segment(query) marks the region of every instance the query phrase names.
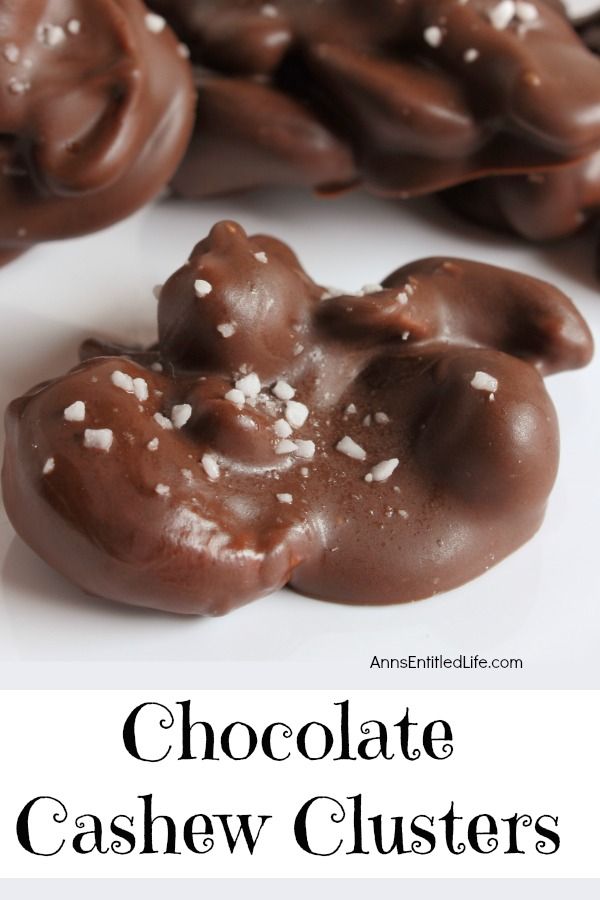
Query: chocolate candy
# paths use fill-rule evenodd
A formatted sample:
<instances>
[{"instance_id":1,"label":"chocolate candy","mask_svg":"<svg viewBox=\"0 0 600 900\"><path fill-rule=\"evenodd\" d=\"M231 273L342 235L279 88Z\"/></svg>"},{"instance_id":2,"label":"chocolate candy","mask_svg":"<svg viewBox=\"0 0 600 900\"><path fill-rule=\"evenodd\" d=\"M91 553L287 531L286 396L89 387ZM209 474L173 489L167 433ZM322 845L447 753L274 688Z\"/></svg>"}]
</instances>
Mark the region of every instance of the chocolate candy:
<instances>
[{"instance_id":1,"label":"chocolate candy","mask_svg":"<svg viewBox=\"0 0 600 900\"><path fill-rule=\"evenodd\" d=\"M492 228L512 231L529 240L542 241L565 237L575 232L596 216L600 208L600 149L584 160L555 169L522 175L494 177L462 185L444 193L443 198L452 208L471 219Z\"/></svg>"},{"instance_id":2,"label":"chocolate candy","mask_svg":"<svg viewBox=\"0 0 600 900\"><path fill-rule=\"evenodd\" d=\"M541 241L564 237L576 231L596 216L600 210L600 150L596 151L582 160L550 170L532 172L527 175L516 175L490 178L460 186L445 193L444 197L450 206L470 218L490 227L512 231L530 240ZM578 30L583 40L596 54L600 54L600 14L598 13L579 23Z\"/></svg>"},{"instance_id":3,"label":"chocolate candy","mask_svg":"<svg viewBox=\"0 0 600 900\"><path fill-rule=\"evenodd\" d=\"M492 173L531 171L589 155L600 142L600 62L586 49L555 1L517 2L510 0L371 0L280 0L270 3L235 0L152 0L153 7L167 17L188 45L197 68L199 99L197 124L191 147L173 184L182 195L198 197L276 183L309 185L324 193L362 184L378 194L398 197L427 193Z\"/></svg>"},{"instance_id":4,"label":"chocolate candy","mask_svg":"<svg viewBox=\"0 0 600 900\"><path fill-rule=\"evenodd\" d=\"M170 179L185 151L193 122L195 98L190 68L182 48L159 15L149 12L140 0L57 0L50 4L35 0L20 2L0 0L0 264L38 242L79 235L107 226L127 216L158 193Z\"/></svg>"},{"instance_id":5,"label":"chocolate candy","mask_svg":"<svg viewBox=\"0 0 600 900\"><path fill-rule=\"evenodd\" d=\"M557 418L541 376L587 364L592 352L591 334L570 301L552 286L520 274L457 259L430 259L404 266L379 284L353 294L320 287L309 278L290 249L272 237L248 237L236 223L219 223L159 292L159 342L146 351L86 342L80 367L13 402L8 411L3 485L6 508L16 530L40 556L88 592L122 602L190 614L219 615L288 584L298 592L338 602L379 604L411 601L453 588L486 571L532 536L541 523L558 466Z\"/></svg>"}]
</instances>

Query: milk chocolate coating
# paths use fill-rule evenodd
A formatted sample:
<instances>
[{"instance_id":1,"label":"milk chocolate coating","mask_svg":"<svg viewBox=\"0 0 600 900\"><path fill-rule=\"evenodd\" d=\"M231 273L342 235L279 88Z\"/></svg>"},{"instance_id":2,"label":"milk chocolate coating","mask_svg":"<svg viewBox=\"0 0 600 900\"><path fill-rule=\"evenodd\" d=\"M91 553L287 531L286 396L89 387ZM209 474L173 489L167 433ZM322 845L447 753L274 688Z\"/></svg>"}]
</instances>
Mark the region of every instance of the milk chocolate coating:
<instances>
[{"instance_id":1,"label":"milk chocolate coating","mask_svg":"<svg viewBox=\"0 0 600 900\"><path fill-rule=\"evenodd\" d=\"M584 160L556 169L515 176L494 177L456 187L443 195L445 200L451 207L474 221L495 229L511 231L531 241L547 241L565 237L575 232L597 216L600 209L600 149Z\"/></svg>"},{"instance_id":2,"label":"milk chocolate coating","mask_svg":"<svg viewBox=\"0 0 600 900\"><path fill-rule=\"evenodd\" d=\"M125 603L190 614L219 615L286 585L312 596L345 603L382 604L411 601L453 588L481 574L525 542L539 528L557 469L559 446L556 416L541 376L587 364L592 352L591 334L570 301L552 286L520 274L464 260L431 259L411 264L357 294L336 294L313 283L289 248L269 236L248 237L236 223L220 222L160 291L158 344L146 351L87 341L78 368L14 401L7 412L3 488L7 512L17 532L42 558L88 592ZM276 397L278 380L290 385L309 416L295 420L287 440L280 422L302 410ZM256 373L262 390L254 400L226 396L243 373ZM86 429L111 429L112 442L107 450L84 446ZM337 445L348 436L364 451L364 460L340 451ZM114 384L115 371L137 380L138 396ZM79 401L85 404L85 420L67 420L63 411Z\"/></svg>"},{"instance_id":3,"label":"milk chocolate coating","mask_svg":"<svg viewBox=\"0 0 600 900\"><path fill-rule=\"evenodd\" d=\"M127 216L156 195L171 178L184 153L193 124L195 96L191 70L173 33L138 0L28 0L24 2L0 0L0 265L37 242L80 235L107 226Z\"/></svg>"},{"instance_id":4,"label":"milk chocolate coating","mask_svg":"<svg viewBox=\"0 0 600 900\"><path fill-rule=\"evenodd\" d=\"M582 160L550 170L545 170L523 175L490 178L462 185L446 193L445 198L450 205L468 217L493 228L512 231L529 240L540 241L561 238L573 233L600 213L600 150L596 151ZM578 23L578 30L583 40L594 53L600 54L600 12Z\"/></svg>"},{"instance_id":5,"label":"milk chocolate coating","mask_svg":"<svg viewBox=\"0 0 600 900\"><path fill-rule=\"evenodd\" d=\"M166 17L190 47L200 89L197 124L192 144L173 185L183 196L200 197L274 183L309 185L325 193L360 184L379 194L396 197L423 194L489 174L526 171L586 156L598 146L600 135L600 62L587 50L555 2L536 0L537 17L529 22L520 14L505 24L497 20L498 0L472 0L464 5L453 0L276 0L272 4L253 0L152 0L152 6Z\"/></svg>"}]
</instances>

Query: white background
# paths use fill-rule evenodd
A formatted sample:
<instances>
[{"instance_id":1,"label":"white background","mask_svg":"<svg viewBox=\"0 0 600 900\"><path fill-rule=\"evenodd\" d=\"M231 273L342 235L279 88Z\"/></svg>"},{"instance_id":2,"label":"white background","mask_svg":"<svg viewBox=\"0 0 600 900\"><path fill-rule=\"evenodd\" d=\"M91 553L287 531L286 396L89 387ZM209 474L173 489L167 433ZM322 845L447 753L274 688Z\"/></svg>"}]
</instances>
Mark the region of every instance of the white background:
<instances>
[{"instance_id":1,"label":"white background","mask_svg":"<svg viewBox=\"0 0 600 900\"><path fill-rule=\"evenodd\" d=\"M597 852L597 811L598 807L597 750L600 733L596 694L573 692L359 692L353 696L351 717L357 731L361 722L375 717L391 724L402 718L408 705L412 720L422 726L433 719L445 718L453 727L455 751L448 761L307 762L296 756L284 763L273 763L258 755L246 762L180 762L175 755L159 765L133 761L121 744L122 725L132 709L145 700L157 700L174 709L176 700L192 699L192 716L209 720L218 729L239 718L260 728L273 721L286 721L294 729L314 719L333 724L338 720L333 705L347 696L325 692L223 692L146 694L123 692L5 692L2 710L5 738L0 746L0 876L288 876L500 876L583 877L600 875L600 858ZM454 800L457 813L468 818L483 812L502 818L518 813L558 815L562 846L555 856L526 855L452 856L441 847L429 856L334 856L324 860L304 854L293 841L293 817L305 801L320 794L343 798L362 791L369 814L444 815ZM154 793L154 811L167 813L180 822L196 812L273 814L253 857L243 851L233 855L218 849L204 856L76 855L67 848L51 859L29 856L16 842L15 823L22 806L39 794L58 797L74 816L92 811L106 820L118 813L137 814L137 794ZM140 746L162 751L165 737L173 738L177 730L158 733L155 717L140 720ZM323 821L312 829L314 841L333 841L332 826L347 837L347 824L334 827ZM43 832L43 820L38 820L36 840L56 841L58 825L51 823L52 833ZM535 838L529 833L527 848L533 848Z\"/></svg>"}]
</instances>

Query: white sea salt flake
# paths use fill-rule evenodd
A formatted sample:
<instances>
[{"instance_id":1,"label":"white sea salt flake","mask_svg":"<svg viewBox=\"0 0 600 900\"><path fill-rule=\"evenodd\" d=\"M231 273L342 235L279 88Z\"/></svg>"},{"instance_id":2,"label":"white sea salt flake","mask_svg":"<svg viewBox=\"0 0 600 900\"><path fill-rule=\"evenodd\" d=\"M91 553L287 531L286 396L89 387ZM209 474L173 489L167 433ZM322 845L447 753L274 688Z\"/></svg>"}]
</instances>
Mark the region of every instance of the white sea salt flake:
<instances>
[{"instance_id":1,"label":"white sea salt flake","mask_svg":"<svg viewBox=\"0 0 600 900\"><path fill-rule=\"evenodd\" d=\"M303 459L313 459L316 452L316 444L311 440L296 440L297 450L297 456Z\"/></svg>"},{"instance_id":2,"label":"white sea salt flake","mask_svg":"<svg viewBox=\"0 0 600 900\"><path fill-rule=\"evenodd\" d=\"M170 495L170 490L169 486L162 484L158 484L155 488L155 493L161 496L166 496Z\"/></svg>"},{"instance_id":3,"label":"white sea salt flake","mask_svg":"<svg viewBox=\"0 0 600 900\"><path fill-rule=\"evenodd\" d=\"M148 386L147 382L142 378L134 378L133 381L133 391L136 398L140 403L147 401L149 397L149 393Z\"/></svg>"},{"instance_id":4,"label":"white sea salt flake","mask_svg":"<svg viewBox=\"0 0 600 900\"><path fill-rule=\"evenodd\" d=\"M225 394L225 399L237 406L241 408L245 405L245 401L246 399L244 393L240 390L236 389L232 389Z\"/></svg>"},{"instance_id":5,"label":"white sea salt flake","mask_svg":"<svg viewBox=\"0 0 600 900\"><path fill-rule=\"evenodd\" d=\"M378 483L387 481L395 471L399 464L399 459L391 459L382 462L373 467L370 473L372 481Z\"/></svg>"},{"instance_id":6,"label":"white sea salt flake","mask_svg":"<svg viewBox=\"0 0 600 900\"><path fill-rule=\"evenodd\" d=\"M202 456L202 465L205 472L211 481L218 480L220 476L220 469L216 458L213 454L207 453Z\"/></svg>"},{"instance_id":7,"label":"white sea salt flake","mask_svg":"<svg viewBox=\"0 0 600 900\"><path fill-rule=\"evenodd\" d=\"M279 380L272 389L272 393L279 399L283 401L292 400L297 392L287 382Z\"/></svg>"},{"instance_id":8,"label":"white sea salt flake","mask_svg":"<svg viewBox=\"0 0 600 900\"><path fill-rule=\"evenodd\" d=\"M48 47L53 47L57 46L65 40L66 36L64 29L60 26L49 23L45 23L39 26L36 33L38 41Z\"/></svg>"},{"instance_id":9,"label":"white sea salt flake","mask_svg":"<svg viewBox=\"0 0 600 900\"><path fill-rule=\"evenodd\" d=\"M86 415L86 410L85 403L81 401L76 401L64 410L64 420L71 422L84 422Z\"/></svg>"},{"instance_id":10,"label":"white sea salt flake","mask_svg":"<svg viewBox=\"0 0 600 900\"><path fill-rule=\"evenodd\" d=\"M275 434L280 438L284 439L289 437L293 432L293 430L289 423L283 419L280 419L275 422L274 427Z\"/></svg>"},{"instance_id":11,"label":"white sea salt flake","mask_svg":"<svg viewBox=\"0 0 600 900\"><path fill-rule=\"evenodd\" d=\"M156 412L153 417L156 422L162 429L167 430L173 430L173 425L172 421L161 413Z\"/></svg>"},{"instance_id":12,"label":"white sea salt flake","mask_svg":"<svg viewBox=\"0 0 600 900\"><path fill-rule=\"evenodd\" d=\"M263 264L267 264L268 262L268 258L266 253L262 251L261 251L254 253L254 256L257 261Z\"/></svg>"},{"instance_id":13,"label":"white sea salt flake","mask_svg":"<svg viewBox=\"0 0 600 900\"><path fill-rule=\"evenodd\" d=\"M147 28L151 33L158 34L164 30L166 26L166 20L161 16L155 13L147 13L145 17L145 23Z\"/></svg>"},{"instance_id":14,"label":"white sea salt flake","mask_svg":"<svg viewBox=\"0 0 600 900\"><path fill-rule=\"evenodd\" d=\"M528 24L537 20L539 16L538 10L534 4L530 2L524 2L524 0L518 0L515 3L515 11L517 18L523 23Z\"/></svg>"},{"instance_id":15,"label":"white sea salt flake","mask_svg":"<svg viewBox=\"0 0 600 900\"><path fill-rule=\"evenodd\" d=\"M194 283L194 289L196 296L200 298L204 298L208 296L212 293L213 287L209 282L203 279L197 279Z\"/></svg>"},{"instance_id":16,"label":"white sea salt flake","mask_svg":"<svg viewBox=\"0 0 600 900\"><path fill-rule=\"evenodd\" d=\"M277 494L277 499L279 503L286 505L291 505L293 502L293 495L286 493Z\"/></svg>"},{"instance_id":17,"label":"white sea salt flake","mask_svg":"<svg viewBox=\"0 0 600 900\"><path fill-rule=\"evenodd\" d=\"M49 475L54 471L55 467L55 462L54 458L50 457L46 461L43 468L43 475Z\"/></svg>"},{"instance_id":18,"label":"white sea salt flake","mask_svg":"<svg viewBox=\"0 0 600 900\"><path fill-rule=\"evenodd\" d=\"M494 395L498 389L499 384L497 379L487 373L481 371L477 371L471 382L471 385L475 390L486 391Z\"/></svg>"},{"instance_id":19,"label":"white sea salt flake","mask_svg":"<svg viewBox=\"0 0 600 900\"><path fill-rule=\"evenodd\" d=\"M84 433L84 446L89 449L95 449L107 452L110 450L113 442L113 434L112 430L104 428L105 429L86 429Z\"/></svg>"},{"instance_id":20,"label":"white sea salt flake","mask_svg":"<svg viewBox=\"0 0 600 900\"><path fill-rule=\"evenodd\" d=\"M18 95L22 95L28 92L31 87L31 83L25 79L19 78L13 75L8 82L8 88L11 94Z\"/></svg>"},{"instance_id":21,"label":"white sea salt flake","mask_svg":"<svg viewBox=\"0 0 600 900\"><path fill-rule=\"evenodd\" d=\"M157 438L153 438L153 439L149 441L147 445L147 449L151 452L154 452L158 450L159 444L159 439Z\"/></svg>"},{"instance_id":22,"label":"white sea salt flake","mask_svg":"<svg viewBox=\"0 0 600 900\"><path fill-rule=\"evenodd\" d=\"M221 334L223 338L231 338L236 332L236 325L233 323L224 323L217 326L217 331Z\"/></svg>"},{"instance_id":23,"label":"white sea salt flake","mask_svg":"<svg viewBox=\"0 0 600 900\"><path fill-rule=\"evenodd\" d=\"M177 429L183 428L191 418L193 410L190 404L185 403L183 404L177 405L172 408L171 419L173 426Z\"/></svg>"},{"instance_id":24,"label":"white sea salt flake","mask_svg":"<svg viewBox=\"0 0 600 900\"><path fill-rule=\"evenodd\" d=\"M116 369L111 375L111 381L114 386L128 393L134 393L134 386L133 379L128 375Z\"/></svg>"},{"instance_id":25,"label":"white sea salt flake","mask_svg":"<svg viewBox=\"0 0 600 900\"><path fill-rule=\"evenodd\" d=\"M466 63L473 63L479 58L480 54L479 50L475 48L469 48L463 53L463 58Z\"/></svg>"},{"instance_id":26,"label":"white sea salt flake","mask_svg":"<svg viewBox=\"0 0 600 900\"><path fill-rule=\"evenodd\" d=\"M4 58L11 64L17 64L20 58L20 49L16 44L12 43L7 43L4 48L3 53Z\"/></svg>"},{"instance_id":27,"label":"white sea salt flake","mask_svg":"<svg viewBox=\"0 0 600 900\"><path fill-rule=\"evenodd\" d=\"M302 428L309 416L309 410L307 406L294 400L290 400L286 404L285 416L289 424L295 429Z\"/></svg>"},{"instance_id":28,"label":"white sea salt flake","mask_svg":"<svg viewBox=\"0 0 600 900\"><path fill-rule=\"evenodd\" d=\"M278 455L288 455L297 452L297 444L289 439L282 439L277 445L274 452Z\"/></svg>"},{"instance_id":29,"label":"white sea salt flake","mask_svg":"<svg viewBox=\"0 0 600 900\"><path fill-rule=\"evenodd\" d=\"M364 461L367 457L366 451L356 443L353 439L346 435L337 445L336 448L339 452L353 459Z\"/></svg>"},{"instance_id":30,"label":"white sea salt flake","mask_svg":"<svg viewBox=\"0 0 600 900\"><path fill-rule=\"evenodd\" d=\"M255 399L261 393L261 383L256 373L252 372L235 382L235 388L243 393L246 398Z\"/></svg>"},{"instance_id":31,"label":"white sea salt flake","mask_svg":"<svg viewBox=\"0 0 600 900\"><path fill-rule=\"evenodd\" d=\"M434 25L427 28L423 31L423 36L427 44L432 47L435 48L439 47L442 43L443 39L443 32L439 27Z\"/></svg>"},{"instance_id":32,"label":"white sea salt flake","mask_svg":"<svg viewBox=\"0 0 600 900\"><path fill-rule=\"evenodd\" d=\"M384 412L377 412L374 417L377 424L389 424L391 420L388 415Z\"/></svg>"},{"instance_id":33,"label":"white sea salt flake","mask_svg":"<svg viewBox=\"0 0 600 900\"><path fill-rule=\"evenodd\" d=\"M504 30L509 26L516 14L516 8L514 0L502 0L488 12L489 19L493 27L498 30Z\"/></svg>"}]
</instances>

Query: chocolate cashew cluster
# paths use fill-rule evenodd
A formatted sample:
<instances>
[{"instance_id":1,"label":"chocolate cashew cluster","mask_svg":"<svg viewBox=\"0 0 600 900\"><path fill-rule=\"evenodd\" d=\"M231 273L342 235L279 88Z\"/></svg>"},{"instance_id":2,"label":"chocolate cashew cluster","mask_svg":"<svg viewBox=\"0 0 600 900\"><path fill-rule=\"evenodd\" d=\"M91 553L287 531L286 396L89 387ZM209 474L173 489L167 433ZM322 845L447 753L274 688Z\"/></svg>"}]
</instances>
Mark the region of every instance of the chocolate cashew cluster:
<instances>
[{"instance_id":1,"label":"chocolate cashew cluster","mask_svg":"<svg viewBox=\"0 0 600 900\"><path fill-rule=\"evenodd\" d=\"M466 0L276 0L151 0L152 7L167 18L190 48L199 88L197 123L192 144L173 184L182 195L198 197L275 184L308 185L325 194L360 184L381 195L401 197L428 193L489 174L527 172L589 155L598 145L600 137L600 62L587 50L556 1Z\"/></svg>"},{"instance_id":2,"label":"chocolate cashew cluster","mask_svg":"<svg viewBox=\"0 0 600 900\"><path fill-rule=\"evenodd\" d=\"M90 593L127 603L190 614L218 615L287 585L304 594L344 603L383 604L426 598L480 575L532 536L540 525L557 470L559 445L556 416L541 376L587 364L593 348L589 330L569 300L552 286L523 275L459 259L430 259L404 266L385 280L352 293L319 286L309 278L289 248L271 237L248 237L238 224L222 221L160 290L158 343L146 351L87 341L78 368L14 401L8 410L3 486L7 512L17 532L45 560Z\"/></svg>"},{"instance_id":3,"label":"chocolate cashew cluster","mask_svg":"<svg viewBox=\"0 0 600 900\"><path fill-rule=\"evenodd\" d=\"M573 233L598 216L600 209L600 148L582 159L551 169L543 169L525 174L488 178L458 186L443 195L450 206L473 220L493 228L512 231L529 240L542 241L561 238ZM600 14L596 14L577 24L582 39L594 53L600 54Z\"/></svg>"},{"instance_id":4,"label":"chocolate cashew cluster","mask_svg":"<svg viewBox=\"0 0 600 900\"><path fill-rule=\"evenodd\" d=\"M0 264L40 241L75 236L112 224L136 210L160 191L171 178L184 153L193 124L195 97L193 81L185 52L160 15L150 12L140 0L30 0L23 2L0 0Z\"/></svg>"}]
</instances>

